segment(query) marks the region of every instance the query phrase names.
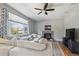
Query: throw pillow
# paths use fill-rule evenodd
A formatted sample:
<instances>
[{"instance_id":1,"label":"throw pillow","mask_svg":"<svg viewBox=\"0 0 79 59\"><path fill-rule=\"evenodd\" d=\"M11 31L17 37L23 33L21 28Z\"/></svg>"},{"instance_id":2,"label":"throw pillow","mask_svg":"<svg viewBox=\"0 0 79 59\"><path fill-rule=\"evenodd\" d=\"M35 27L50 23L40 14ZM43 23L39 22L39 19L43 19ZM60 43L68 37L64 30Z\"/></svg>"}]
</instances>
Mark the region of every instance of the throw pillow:
<instances>
[{"instance_id":1,"label":"throw pillow","mask_svg":"<svg viewBox=\"0 0 79 59\"><path fill-rule=\"evenodd\" d=\"M47 39L43 38L42 37L39 41L39 43L43 44L47 44L48 43Z\"/></svg>"}]
</instances>

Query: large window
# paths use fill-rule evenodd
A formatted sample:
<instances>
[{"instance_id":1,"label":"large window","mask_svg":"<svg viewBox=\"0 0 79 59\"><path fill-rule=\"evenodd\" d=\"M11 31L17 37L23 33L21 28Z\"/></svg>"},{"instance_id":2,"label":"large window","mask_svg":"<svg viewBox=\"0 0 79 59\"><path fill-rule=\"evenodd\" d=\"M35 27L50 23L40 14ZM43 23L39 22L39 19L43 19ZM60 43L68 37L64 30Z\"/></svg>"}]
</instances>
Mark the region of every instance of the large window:
<instances>
[{"instance_id":1,"label":"large window","mask_svg":"<svg viewBox=\"0 0 79 59\"><path fill-rule=\"evenodd\" d=\"M11 13L9 13L9 17L8 21L7 25L8 23L8 34L13 35L18 35L29 34L29 32L28 21L22 18Z\"/></svg>"}]
</instances>

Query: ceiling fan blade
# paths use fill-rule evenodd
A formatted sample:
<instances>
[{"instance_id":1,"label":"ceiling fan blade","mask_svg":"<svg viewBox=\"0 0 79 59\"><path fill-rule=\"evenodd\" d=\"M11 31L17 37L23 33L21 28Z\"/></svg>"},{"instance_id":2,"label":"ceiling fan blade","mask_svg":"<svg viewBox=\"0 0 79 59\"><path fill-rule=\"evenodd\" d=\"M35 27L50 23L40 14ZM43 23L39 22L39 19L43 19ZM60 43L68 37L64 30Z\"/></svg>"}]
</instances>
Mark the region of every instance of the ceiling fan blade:
<instances>
[{"instance_id":1,"label":"ceiling fan blade","mask_svg":"<svg viewBox=\"0 0 79 59\"><path fill-rule=\"evenodd\" d=\"M38 15L42 13L42 11L38 13Z\"/></svg>"},{"instance_id":2,"label":"ceiling fan blade","mask_svg":"<svg viewBox=\"0 0 79 59\"><path fill-rule=\"evenodd\" d=\"M37 10L43 10L38 8L37 8L33 8Z\"/></svg>"},{"instance_id":3,"label":"ceiling fan blade","mask_svg":"<svg viewBox=\"0 0 79 59\"><path fill-rule=\"evenodd\" d=\"M45 14L48 15L48 14L45 10Z\"/></svg>"},{"instance_id":4,"label":"ceiling fan blade","mask_svg":"<svg viewBox=\"0 0 79 59\"><path fill-rule=\"evenodd\" d=\"M48 3L45 3L44 7L44 11L47 7L48 5Z\"/></svg>"},{"instance_id":5,"label":"ceiling fan blade","mask_svg":"<svg viewBox=\"0 0 79 59\"><path fill-rule=\"evenodd\" d=\"M46 11L54 11L56 9L46 9Z\"/></svg>"}]
</instances>

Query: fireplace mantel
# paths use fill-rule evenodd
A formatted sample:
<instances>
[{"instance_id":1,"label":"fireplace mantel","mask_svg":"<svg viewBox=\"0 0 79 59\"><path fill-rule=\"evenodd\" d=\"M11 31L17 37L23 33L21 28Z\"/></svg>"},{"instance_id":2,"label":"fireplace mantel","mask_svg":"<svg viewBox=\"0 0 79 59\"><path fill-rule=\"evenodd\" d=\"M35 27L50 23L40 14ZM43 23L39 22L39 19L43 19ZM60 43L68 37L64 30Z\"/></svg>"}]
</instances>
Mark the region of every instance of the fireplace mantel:
<instances>
[{"instance_id":1,"label":"fireplace mantel","mask_svg":"<svg viewBox=\"0 0 79 59\"><path fill-rule=\"evenodd\" d=\"M53 31L46 30L41 33L53 33Z\"/></svg>"}]
</instances>

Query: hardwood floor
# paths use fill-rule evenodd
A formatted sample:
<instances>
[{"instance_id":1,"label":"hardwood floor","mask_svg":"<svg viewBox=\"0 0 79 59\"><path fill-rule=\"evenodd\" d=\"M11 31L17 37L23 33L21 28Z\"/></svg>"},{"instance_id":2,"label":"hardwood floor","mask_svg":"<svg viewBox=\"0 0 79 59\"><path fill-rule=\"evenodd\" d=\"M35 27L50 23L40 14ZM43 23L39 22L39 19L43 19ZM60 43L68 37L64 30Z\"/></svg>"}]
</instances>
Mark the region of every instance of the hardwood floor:
<instances>
[{"instance_id":1,"label":"hardwood floor","mask_svg":"<svg viewBox=\"0 0 79 59\"><path fill-rule=\"evenodd\" d=\"M61 43L59 43L62 50L64 54L64 56L71 56L72 54L70 50Z\"/></svg>"},{"instance_id":2,"label":"hardwood floor","mask_svg":"<svg viewBox=\"0 0 79 59\"><path fill-rule=\"evenodd\" d=\"M59 43L60 46L64 54L64 56L79 56L79 54L75 54L73 53L66 47L61 43Z\"/></svg>"},{"instance_id":3,"label":"hardwood floor","mask_svg":"<svg viewBox=\"0 0 79 59\"><path fill-rule=\"evenodd\" d=\"M60 42L54 42L52 43L53 51L53 56L79 56L79 54L74 54L66 47Z\"/></svg>"},{"instance_id":4,"label":"hardwood floor","mask_svg":"<svg viewBox=\"0 0 79 59\"><path fill-rule=\"evenodd\" d=\"M55 40L52 44L53 52L53 56L64 56L63 52L60 47L58 42L55 42Z\"/></svg>"}]
</instances>

